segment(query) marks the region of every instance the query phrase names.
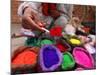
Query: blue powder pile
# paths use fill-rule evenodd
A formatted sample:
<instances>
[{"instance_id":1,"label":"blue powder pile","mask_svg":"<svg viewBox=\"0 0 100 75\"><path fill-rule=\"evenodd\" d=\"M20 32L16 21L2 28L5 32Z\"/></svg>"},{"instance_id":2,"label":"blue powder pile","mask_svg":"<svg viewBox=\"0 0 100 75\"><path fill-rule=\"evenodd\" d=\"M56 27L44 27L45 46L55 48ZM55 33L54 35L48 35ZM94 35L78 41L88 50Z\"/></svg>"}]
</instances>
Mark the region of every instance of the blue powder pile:
<instances>
[{"instance_id":1,"label":"blue powder pile","mask_svg":"<svg viewBox=\"0 0 100 75\"><path fill-rule=\"evenodd\" d=\"M59 58L55 49L50 46L49 46L45 48L43 52L43 59L45 67L49 68L56 64L58 64L59 60Z\"/></svg>"}]
</instances>

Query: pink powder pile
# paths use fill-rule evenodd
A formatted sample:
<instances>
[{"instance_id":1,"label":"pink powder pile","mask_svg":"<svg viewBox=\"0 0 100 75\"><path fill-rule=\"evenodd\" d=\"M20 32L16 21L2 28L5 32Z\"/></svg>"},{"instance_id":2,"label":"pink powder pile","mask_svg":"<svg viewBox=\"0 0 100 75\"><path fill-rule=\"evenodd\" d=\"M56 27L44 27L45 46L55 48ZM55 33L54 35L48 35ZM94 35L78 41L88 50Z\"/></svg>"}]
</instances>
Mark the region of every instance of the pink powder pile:
<instances>
[{"instance_id":1,"label":"pink powder pile","mask_svg":"<svg viewBox=\"0 0 100 75\"><path fill-rule=\"evenodd\" d=\"M78 49L74 51L74 56L77 63L83 65L85 67L90 68L94 67L93 66L92 60L93 61L91 57L89 56L90 55L85 52L86 51L79 50Z\"/></svg>"}]
</instances>

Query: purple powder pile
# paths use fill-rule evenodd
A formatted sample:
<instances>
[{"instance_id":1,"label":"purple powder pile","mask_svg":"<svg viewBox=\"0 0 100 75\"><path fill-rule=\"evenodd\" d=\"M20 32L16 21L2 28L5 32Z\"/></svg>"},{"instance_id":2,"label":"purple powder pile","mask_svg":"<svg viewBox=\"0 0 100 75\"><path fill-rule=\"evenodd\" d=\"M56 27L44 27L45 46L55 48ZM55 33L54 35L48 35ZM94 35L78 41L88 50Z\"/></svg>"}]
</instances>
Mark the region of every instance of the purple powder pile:
<instances>
[{"instance_id":1,"label":"purple powder pile","mask_svg":"<svg viewBox=\"0 0 100 75\"><path fill-rule=\"evenodd\" d=\"M43 71L53 71L58 68L61 64L62 59L62 55L60 51L58 50L59 49L52 45L46 45L42 47L40 51L40 64L42 68Z\"/></svg>"}]
</instances>

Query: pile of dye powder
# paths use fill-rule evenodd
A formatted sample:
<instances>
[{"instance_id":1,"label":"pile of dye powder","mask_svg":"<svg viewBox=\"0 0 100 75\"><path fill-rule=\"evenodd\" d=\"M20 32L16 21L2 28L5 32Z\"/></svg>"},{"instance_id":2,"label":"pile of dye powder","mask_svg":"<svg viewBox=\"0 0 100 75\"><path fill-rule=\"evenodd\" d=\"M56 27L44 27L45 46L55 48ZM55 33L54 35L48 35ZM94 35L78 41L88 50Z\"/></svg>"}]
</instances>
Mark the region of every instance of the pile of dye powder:
<instances>
[{"instance_id":1,"label":"pile of dye powder","mask_svg":"<svg viewBox=\"0 0 100 75\"><path fill-rule=\"evenodd\" d=\"M47 49L47 47L44 52L43 50L43 55L44 65L48 68L52 66L53 65L57 64L59 61L58 55L57 55L56 51L50 48Z\"/></svg>"},{"instance_id":2,"label":"pile of dye powder","mask_svg":"<svg viewBox=\"0 0 100 75\"><path fill-rule=\"evenodd\" d=\"M90 68L94 66L93 65L91 58L89 58L89 57L86 53L79 50L77 50L76 52L75 50L74 57L75 55L75 60L80 64L85 66L86 67Z\"/></svg>"},{"instance_id":3,"label":"pile of dye powder","mask_svg":"<svg viewBox=\"0 0 100 75\"><path fill-rule=\"evenodd\" d=\"M53 44L53 41L52 41L48 39L45 39L41 41L41 45Z\"/></svg>"},{"instance_id":4,"label":"pile of dye powder","mask_svg":"<svg viewBox=\"0 0 100 75\"><path fill-rule=\"evenodd\" d=\"M37 59L37 54L34 53L34 52L27 50L25 51L24 51L16 56L15 58L12 62L12 64L19 65L25 65L23 64L31 65L36 63Z\"/></svg>"},{"instance_id":5,"label":"pile of dye powder","mask_svg":"<svg viewBox=\"0 0 100 75\"><path fill-rule=\"evenodd\" d=\"M72 38L69 40L72 44L77 45L81 44L80 40Z\"/></svg>"},{"instance_id":6,"label":"pile of dye powder","mask_svg":"<svg viewBox=\"0 0 100 75\"><path fill-rule=\"evenodd\" d=\"M73 68L75 66L75 62L73 57L72 57L70 53L66 52L68 53L64 53L63 56L62 69L66 70L70 68Z\"/></svg>"},{"instance_id":7,"label":"pile of dye powder","mask_svg":"<svg viewBox=\"0 0 100 75\"><path fill-rule=\"evenodd\" d=\"M68 51L66 50L70 47L66 46L66 48L62 43L58 42L56 45L57 49L58 47L60 51L63 52Z\"/></svg>"},{"instance_id":8,"label":"pile of dye powder","mask_svg":"<svg viewBox=\"0 0 100 75\"><path fill-rule=\"evenodd\" d=\"M50 29L50 35L53 36L59 36L57 37L62 36L62 27L60 26L55 26L57 27L52 27L54 28Z\"/></svg>"},{"instance_id":9,"label":"pile of dye powder","mask_svg":"<svg viewBox=\"0 0 100 75\"><path fill-rule=\"evenodd\" d=\"M89 33L90 29L89 27L83 27L83 30L88 33Z\"/></svg>"}]
</instances>

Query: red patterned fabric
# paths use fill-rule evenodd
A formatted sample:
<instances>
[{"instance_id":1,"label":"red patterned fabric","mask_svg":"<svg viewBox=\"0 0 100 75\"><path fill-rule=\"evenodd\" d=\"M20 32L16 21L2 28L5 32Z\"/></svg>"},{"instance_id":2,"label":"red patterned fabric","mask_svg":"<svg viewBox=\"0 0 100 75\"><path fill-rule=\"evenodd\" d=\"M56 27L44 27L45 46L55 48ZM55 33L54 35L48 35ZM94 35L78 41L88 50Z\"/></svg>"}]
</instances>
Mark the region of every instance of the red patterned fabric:
<instances>
[{"instance_id":1,"label":"red patterned fabric","mask_svg":"<svg viewBox=\"0 0 100 75\"><path fill-rule=\"evenodd\" d=\"M49 16L50 13L48 12L51 10L57 10L56 5L55 3L42 3L42 12L45 16Z\"/></svg>"}]
</instances>

